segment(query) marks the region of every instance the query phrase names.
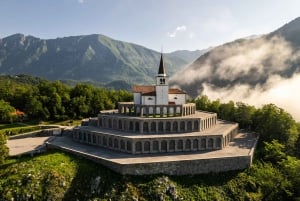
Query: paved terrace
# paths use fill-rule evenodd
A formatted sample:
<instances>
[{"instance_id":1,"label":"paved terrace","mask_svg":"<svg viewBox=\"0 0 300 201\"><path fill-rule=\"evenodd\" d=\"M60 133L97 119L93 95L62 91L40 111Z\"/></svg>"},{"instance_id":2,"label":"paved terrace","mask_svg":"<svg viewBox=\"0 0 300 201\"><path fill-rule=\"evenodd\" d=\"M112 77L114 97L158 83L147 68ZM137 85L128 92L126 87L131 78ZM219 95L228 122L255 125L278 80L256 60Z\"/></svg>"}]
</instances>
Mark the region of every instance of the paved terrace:
<instances>
[{"instance_id":1,"label":"paved terrace","mask_svg":"<svg viewBox=\"0 0 300 201\"><path fill-rule=\"evenodd\" d=\"M248 167L251 165L255 147L258 139L254 133L244 132L240 132L234 140L226 147L221 150L202 152L176 153L139 155L133 155L114 151L94 146L78 143L72 140L71 137L57 137L50 142L46 142L49 148L54 148L59 149L88 158L112 169L117 172L124 174L142 175L143 174L155 174L160 173L181 175L186 174L195 174L211 172L218 172L239 169L243 169Z\"/></svg>"}]
</instances>

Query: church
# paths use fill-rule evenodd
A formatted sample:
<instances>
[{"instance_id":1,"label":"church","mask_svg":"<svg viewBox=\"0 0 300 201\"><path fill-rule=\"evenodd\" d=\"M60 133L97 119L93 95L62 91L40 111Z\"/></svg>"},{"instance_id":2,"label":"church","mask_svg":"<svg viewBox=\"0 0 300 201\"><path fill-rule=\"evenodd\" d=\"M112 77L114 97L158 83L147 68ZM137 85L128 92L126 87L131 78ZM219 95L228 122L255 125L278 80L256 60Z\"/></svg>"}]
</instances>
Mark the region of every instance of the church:
<instances>
[{"instance_id":1,"label":"church","mask_svg":"<svg viewBox=\"0 0 300 201\"><path fill-rule=\"evenodd\" d=\"M161 54L160 62L157 76L156 77L156 82L155 86L146 86L134 85L133 88L134 102L135 104L150 105L166 105L170 104L177 105L185 104L186 98L186 92L176 88L169 88L168 83L168 77L166 73L166 70L164 65L163 54Z\"/></svg>"},{"instance_id":2,"label":"church","mask_svg":"<svg viewBox=\"0 0 300 201\"><path fill-rule=\"evenodd\" d=\"M246 168L251 165L255 146L257 140L256 136L239 130L237 123L225 121L217 118L217 113L196 110L196 103L186 103L186 93L180 89L176 88L169 88L168 78L164 64L163 54L161 54L158 68L158 72L154 80L154 84L149 86L133 85L133 94L134 98L133 102L118 102L118 109L110 110L100 111L97 117L83 121L81 126L73 129L72 136L73 142L87 145L91 145L77 153L100 163L121 174L141 175L148 174L157 174L161 173L174 175L195 174L233 170ZM72 149L76 151L76 144Z\"/></svg>"}]
</instances>

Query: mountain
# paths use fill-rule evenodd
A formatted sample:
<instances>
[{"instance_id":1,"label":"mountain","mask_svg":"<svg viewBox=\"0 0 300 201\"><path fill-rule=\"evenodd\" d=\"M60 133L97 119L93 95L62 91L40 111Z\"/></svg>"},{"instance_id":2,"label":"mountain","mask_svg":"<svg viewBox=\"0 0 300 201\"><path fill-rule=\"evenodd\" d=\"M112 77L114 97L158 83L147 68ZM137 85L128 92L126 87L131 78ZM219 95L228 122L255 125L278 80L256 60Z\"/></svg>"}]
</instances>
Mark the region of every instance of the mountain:
<instances>
[{"instance_id":1,"label":"mountain","mask_svg":"<svg viewBox=\"0 0 300 201\"><path fill-rule=\"evenodd\" d=\"M18 74L28 74L43 77L52 80L69 80L92 81L110 85L121 84L117 81L121 80L127 83L152 83L157 71L159 61L160 53L135 44L115 40L103 35L95 35L75 36L46 40L21 34L16 34L0 39L0 74L7 74L11 75ZM184 51L167 54L165 54L165 60L169 75L173 74L184 66L190 63L204 52L199 51Z\"/></svg>"},{"instance_id":2,"label":"mountain","mask_svg":"<svg viewBox=\"0 0 300 201\"><path fill-rule=\"evenodd\" d=\"M188 92L193 98L202 93L209 94L217 98L225 98L229 96L234 99L233 93L241 99L251 95L250 91L266 91L270 89L280 81L290 79L299 73L300 67L300 18L297 18L271 33L265 35L245 38L233 41L214 48L201 56L192 63L172 76L170 81L173 85L177 85Z\"/></svg>"}]
</instances>

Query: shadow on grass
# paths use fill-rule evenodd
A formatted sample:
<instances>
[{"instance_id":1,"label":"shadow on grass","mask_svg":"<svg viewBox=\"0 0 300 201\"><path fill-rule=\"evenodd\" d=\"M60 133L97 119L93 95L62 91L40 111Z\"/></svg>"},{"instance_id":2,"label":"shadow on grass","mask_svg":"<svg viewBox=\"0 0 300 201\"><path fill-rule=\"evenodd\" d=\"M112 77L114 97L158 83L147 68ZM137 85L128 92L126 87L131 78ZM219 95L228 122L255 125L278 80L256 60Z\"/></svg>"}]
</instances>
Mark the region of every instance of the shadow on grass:
<instances>
[{"instance_id":1,"label":"shadow on grass","mask_svg":"<svg viewBox=\"0 0 300 201\"><path fill-rule=\"evenodd\" d=\"M66 192L62 200L68 201L69 200L86 200L94 198L108 199L117 200L120 195L120 192L124 191L126 187L123 178L123 176L116 173L101 165L83 158L77 156L71 155L76 160L77 166L76 174L73 179L68 190ZM72 155L68 153L67 153L65 154Z\"/></svg>"}]
</instances>

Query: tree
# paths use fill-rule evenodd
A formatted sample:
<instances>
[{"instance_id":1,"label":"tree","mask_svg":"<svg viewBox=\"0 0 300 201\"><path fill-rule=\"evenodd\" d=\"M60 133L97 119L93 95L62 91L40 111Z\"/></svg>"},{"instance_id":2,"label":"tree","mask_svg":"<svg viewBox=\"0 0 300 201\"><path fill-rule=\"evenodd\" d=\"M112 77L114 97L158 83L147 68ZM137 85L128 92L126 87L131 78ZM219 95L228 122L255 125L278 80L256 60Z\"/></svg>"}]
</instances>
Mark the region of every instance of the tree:
<instances>
[{"instance_id":1,"label":"tree","mask_svg":"<svg viewBox=\"0 0 300 201\"><path fill-rule=\"evenodd\" d=\"M253 116L253 123L255 131L260 134L260 140L270 142L274 139L279 141L277 142L284 144L288 150L293 150L296 139L297 141L298 134L297 125L295 121L290 114L286 112L282 109L273 104L267 104L269 105L264 105L261 109L257 110Z\"/></svg>"},{"instance_id":2,"label":"tree","mask_svg":"<svg viewBox=\"0 0 300 201\"><path fill-rule=\"evenodd\" d=\"M7 102L1 99L0 100L0 121L7 122L12 122L13 118L13 112L15 112L15 108L13 107Z\"/></svg>"},{"instance_id":3,"label":"tree","mask_svg":"<svg viewBox=\"0 0 300 201\"><path fill-rule=\"evenodd\" d=\"M221 104L219 109L219 113L218 114L219 118L229 121L233 121L235 120L234 116L236 112L234 111L236 110L235 103L233 101L229 101L231 102Z\"/></svg>"},{"instance_id":4,"label":"tree","mask_svg":"<svg viewBox=\"0 0 300 201\"><path fill-rule=\"evenodd\" d=\"M208 109L210 105L210 101L206 95L201 95L200 97L196 99L195 104L196 102L196 108L199 110L208 110Z\"/></svg>"},{"instance_id":5,"label":"tree","mask_svg":"<svg viewBox=\"0 0 300 201\"><path fill-rule=\"evenodd\" d=\"M7 158L9 151L8 152L8 147L6 146L7 138L5 134L4 133L0 133L0 164L3 164L4 163L6 158Z\"/></svg>"},{"instance_id":6,"label":"tree","mask_svg":"<svg viewBox=\"0 0 300 201\"><path fill-rule=\"evenodd\" d=\"M252 118L255 111L255 107L251 106L248 105L241 102L237 102L239 103L236 103L237 107L235 111L234 117L235 115L235 121L239 123L240 127L243 128L251 129L252 125Z\"/></svg>"}]
</instances>

